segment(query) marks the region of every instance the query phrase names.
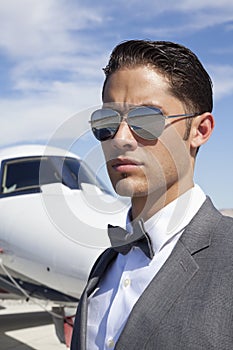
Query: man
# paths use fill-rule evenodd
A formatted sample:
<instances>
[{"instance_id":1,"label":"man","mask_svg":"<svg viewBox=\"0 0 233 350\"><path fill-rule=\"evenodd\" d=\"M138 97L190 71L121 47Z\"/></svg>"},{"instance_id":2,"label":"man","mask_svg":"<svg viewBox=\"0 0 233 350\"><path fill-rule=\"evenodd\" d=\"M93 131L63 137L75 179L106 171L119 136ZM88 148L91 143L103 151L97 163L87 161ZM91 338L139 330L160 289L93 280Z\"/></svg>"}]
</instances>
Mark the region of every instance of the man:
<instances>
[{"instance_id":1,"label":"man","mask_svg":"<svg viewBox=\"0 0 233 350\"><path fill-rule=\"evenodd\" d=\"M198 186L192 182L196 155L199 149L210 137L214 126L214 119L212 115L212 84L209 76L196 56L188 49L175 43L132 40L120 44L113 50L109 63L105 69L106 78L103 89L103 108L92 113L91 122L94 135L101 141L109 175L116 192L132 198L132 205L127 218L126 226L128 233L120 228L109 226L109 233L113 247L104 252L93 267L90 278L79 304L74 330L71 349L135 349L182 350L195 349L233 349L233 220L220 214Z\"/></svg>"}]
</instances>

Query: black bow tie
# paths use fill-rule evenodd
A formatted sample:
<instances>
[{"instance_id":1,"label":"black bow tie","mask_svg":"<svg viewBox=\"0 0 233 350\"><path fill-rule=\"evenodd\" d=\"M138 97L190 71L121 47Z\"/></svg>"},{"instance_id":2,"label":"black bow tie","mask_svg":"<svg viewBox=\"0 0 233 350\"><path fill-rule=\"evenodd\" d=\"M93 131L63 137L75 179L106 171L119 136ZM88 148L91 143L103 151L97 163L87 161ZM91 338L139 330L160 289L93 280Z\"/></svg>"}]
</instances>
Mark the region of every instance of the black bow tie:
<instances>
[{"instance_id":1,"label":"black bow tie","mask_svg":"<svg viewBox=\"0 0 233 350\"><path fill-rule=\"evenodd\" d=\"M133 246L137 246L151 259L153 258L154 254L150 238L145 230L144 225L142 219L132 224L133 228L133 233L131 234L121 227L117 226L108 225L108 233L113 249L118 252L124 255L128 253Z\"/></svg>"}]
</instances>

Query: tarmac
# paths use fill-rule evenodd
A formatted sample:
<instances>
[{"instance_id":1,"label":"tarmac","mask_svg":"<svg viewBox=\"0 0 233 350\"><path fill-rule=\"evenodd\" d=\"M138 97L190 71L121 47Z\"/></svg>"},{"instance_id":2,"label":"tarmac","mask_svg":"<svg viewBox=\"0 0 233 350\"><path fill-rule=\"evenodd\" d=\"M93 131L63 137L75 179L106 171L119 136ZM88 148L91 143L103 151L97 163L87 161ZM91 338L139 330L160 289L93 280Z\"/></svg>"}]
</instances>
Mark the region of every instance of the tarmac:
<instances>
[{"instance_id":1,"label":"tarmac","mask_svg":"<svg viewBox=\"0 0 233 350\"><path fill-rule=\"evenodd\" d=\"M20 300L2 300L0 295L0 350L66 350L68 349L65 344L61 344L57 338L51 314L39 305L32 302L28 302ZM51 305L45 305L46 309L51 310Z\"/></svg>"}]
</instances>

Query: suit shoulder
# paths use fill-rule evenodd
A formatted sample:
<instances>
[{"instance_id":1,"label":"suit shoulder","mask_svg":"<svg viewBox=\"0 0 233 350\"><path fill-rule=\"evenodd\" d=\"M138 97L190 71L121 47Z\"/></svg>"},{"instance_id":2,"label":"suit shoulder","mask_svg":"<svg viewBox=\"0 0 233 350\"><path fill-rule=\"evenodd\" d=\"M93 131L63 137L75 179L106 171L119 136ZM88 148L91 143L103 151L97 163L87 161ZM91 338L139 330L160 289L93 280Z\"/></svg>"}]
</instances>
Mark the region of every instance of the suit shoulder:
<instances>
[{"instance_id":1,"label":"suit shoulder","mask_svg":"<svg viewBox=\"0 0 233 350\"><path fill-rule=\"evenodd\" d=\"M219 223L219 225L226 233L229 232L233 232L233 217L227 216L221 214L221 219Z\"/></svg>"},{"instance_id":2,"label":"suit shoulder","mask_svg":"<svg viewBox=\"0 0 233 350\"><path fill-rule=\"evenodd\" d=\"M215 242L218 248L219 252L221 251L221 255L223 250L224 252L225 257L226 256L230 255L233 259L232 250L233 252L233 218L222 215L221 214L221 218L218 223L214 228L214 231L212 237L212 242Z\"/></svg>"}]
</instances>

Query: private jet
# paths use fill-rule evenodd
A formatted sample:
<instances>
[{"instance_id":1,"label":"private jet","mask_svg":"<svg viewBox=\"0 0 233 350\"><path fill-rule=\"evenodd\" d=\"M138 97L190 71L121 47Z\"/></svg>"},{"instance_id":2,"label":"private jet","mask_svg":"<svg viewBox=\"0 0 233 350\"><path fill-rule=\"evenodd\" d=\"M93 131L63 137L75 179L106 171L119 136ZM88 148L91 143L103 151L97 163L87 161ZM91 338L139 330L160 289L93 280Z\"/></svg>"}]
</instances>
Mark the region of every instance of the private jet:
<instances>
[{"instance_id":1,"label":"private jet","mask_svg":"<svg viewBox=\"0 0 233 350\"><path fill-rule=\"evenodd\" d=\"M24 145L0 149L0 288L6 298L8 294L21 298L52 301L59 312L52 312L57 329L57 334L60 340L69 346L71 330L67 331L67 325L72 327L72 315L67 315L65 310L71 307L76 307L94 261L110 244L107 233L107 224L124 225L127 209L127 205L114 195L94 173L86 163L75 154L59 148L37 145Z\"/></svg>"}]
</instances>

